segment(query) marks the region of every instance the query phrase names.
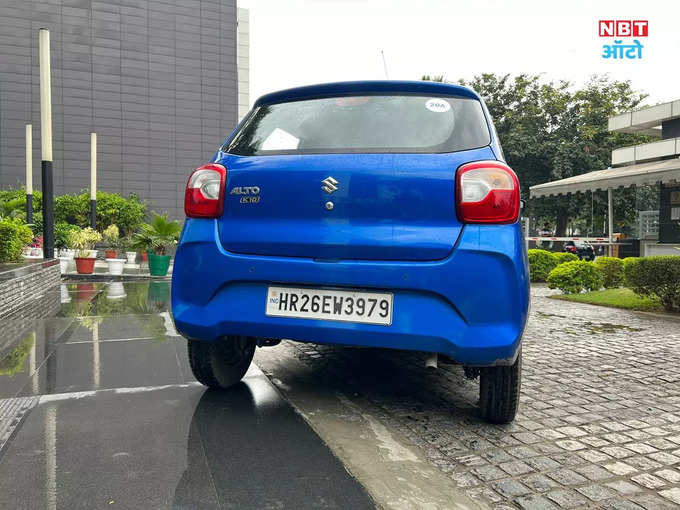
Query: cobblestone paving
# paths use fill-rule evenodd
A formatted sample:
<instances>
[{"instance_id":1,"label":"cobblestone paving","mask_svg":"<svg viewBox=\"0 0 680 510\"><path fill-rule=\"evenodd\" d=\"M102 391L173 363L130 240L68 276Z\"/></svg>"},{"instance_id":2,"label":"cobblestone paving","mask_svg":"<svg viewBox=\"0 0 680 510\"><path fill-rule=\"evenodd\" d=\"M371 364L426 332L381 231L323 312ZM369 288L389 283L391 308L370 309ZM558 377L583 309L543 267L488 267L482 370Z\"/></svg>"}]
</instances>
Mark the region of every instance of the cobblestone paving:
<instances>
[{"instance_id":1,"label":"cobblestone paving","mask_svg":"<svg viewBox=\"0 0 680 510\"><path fill-rule=\"evenodd\" d=\"M404 432L415 443L424 449L431 461L451 476L462 490L495 508L553 509L558 508L651 509L680 508L680 321L607 308L548 299L549 290L539 287L533 290L531 318L525 335L522 398L517 420L510 426L492 426L482 422L477 413L478 382L466 380L459 365L441 365L438 371L425 371L422 355L283 342L279 347L282 356L294 355L317 370L319 381L331 391L368 398L383 422Z\"/></svg>"}]
</instances>

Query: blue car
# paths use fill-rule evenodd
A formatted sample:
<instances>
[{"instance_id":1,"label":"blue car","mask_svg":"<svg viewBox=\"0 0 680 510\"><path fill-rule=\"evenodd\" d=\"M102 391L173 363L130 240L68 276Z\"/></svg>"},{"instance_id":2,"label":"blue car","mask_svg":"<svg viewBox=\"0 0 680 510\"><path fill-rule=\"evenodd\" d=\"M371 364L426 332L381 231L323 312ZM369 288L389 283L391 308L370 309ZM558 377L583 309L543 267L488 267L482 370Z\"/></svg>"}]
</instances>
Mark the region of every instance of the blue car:
<instances>
[{"instance_id":1,"label":"blue car","mask_svg":"<svg viewBox=\"0 0 680 510\"><path fill-rule=\"evenodd\" d=\"M190 363L197 379L206 386L227 388L243 378L257 346L274 345L281 339L330 344L427 352L430 364L440 356L463 365L467 377L480 377L480 412L490 422L503 423L513 420L518 406L521 372L521 341L529 306L529 283L526 252L519 222L520 190L516 174L507 166L491 120L481 98L467 87L431 82L374 81L324 84L279 91L262 97L208 163L196 169L188 179L185 198L186 222L177 248L172 280L172 310L177 330L187 338Z\"/></svg>"}]
</instances>

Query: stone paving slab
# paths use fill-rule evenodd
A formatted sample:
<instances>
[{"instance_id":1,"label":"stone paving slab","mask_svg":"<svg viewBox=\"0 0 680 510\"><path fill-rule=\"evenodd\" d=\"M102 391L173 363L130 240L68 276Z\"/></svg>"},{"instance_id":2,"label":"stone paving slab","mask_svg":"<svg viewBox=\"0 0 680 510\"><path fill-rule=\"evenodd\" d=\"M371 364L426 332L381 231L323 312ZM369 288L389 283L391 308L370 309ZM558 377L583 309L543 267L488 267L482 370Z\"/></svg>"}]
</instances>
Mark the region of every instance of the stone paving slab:
<instances>
[{"instance_id":1,"label":"stone paving slab","mask_svg":"<svg viewBox=\"0 0 680 510\"><path fill-rule=\"evenodd\" d=\"M521 407L515 422L507 426L492 426L480 420L477 408L478 382L465 379L460 366L440 364L438 371L424 371L424 356L417 354L283 342L278 348L281 356L294 356L318 370L319 383L345 395L359 394L373 402L382 421L389 427L395 427L426 452L428 459L451 477L468 495L495 508L576 508L651 509L680 507L680 323L675 320L608 308L549 299L550 290L540 287L533 289L531 316L525 335Z\"/></svg>"}]
</instances>

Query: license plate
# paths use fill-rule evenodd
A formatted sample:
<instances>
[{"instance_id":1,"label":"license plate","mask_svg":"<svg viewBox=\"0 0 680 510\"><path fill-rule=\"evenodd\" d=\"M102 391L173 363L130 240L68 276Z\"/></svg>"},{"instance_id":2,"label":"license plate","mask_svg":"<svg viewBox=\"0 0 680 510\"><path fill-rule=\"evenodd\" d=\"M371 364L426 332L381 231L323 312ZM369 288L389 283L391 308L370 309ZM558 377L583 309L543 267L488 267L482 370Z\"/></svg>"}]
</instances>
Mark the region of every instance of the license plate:
<instances>
[{"instance_id":1,"label":"license plate","mask_svg":"<svg viewBox=\"0 0 680 510\"><path fill-rule=\"evenodd\" d=\"M267 293L266 308L266 315L271 316L317 319L383 325L388 325L392 324L393 302L393 295L389 293L379 293L356 291L298 288L270 286Z\"/></svg>"}]
</instances>

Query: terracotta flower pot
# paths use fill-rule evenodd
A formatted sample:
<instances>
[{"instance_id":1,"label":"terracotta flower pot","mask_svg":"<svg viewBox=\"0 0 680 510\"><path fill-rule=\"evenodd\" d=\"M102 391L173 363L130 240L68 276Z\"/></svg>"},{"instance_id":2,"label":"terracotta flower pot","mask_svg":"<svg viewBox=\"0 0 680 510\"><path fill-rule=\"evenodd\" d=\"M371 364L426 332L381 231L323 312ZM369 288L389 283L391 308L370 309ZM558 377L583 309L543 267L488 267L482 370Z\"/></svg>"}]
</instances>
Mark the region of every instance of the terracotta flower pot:
<instances>
[{"instance_id":1,"label":"terracotta flower pot","mask_svg":"<svg viewBox=\"0 0 680 510\"><path fill-rule=\"evenodd\" d=\"M146 250L142 250L141 253L141 257L142 261L147 262L148 260L148 256Z\"/></svg>"},{"instance_id":2,"label":"terracotta flower pot","mask_svg":"<svg viewBox=\"0 0 680 510\"><path fill-rule=\"evenodd\" d=\"M94 270L96 259L88 257L86 258L80 257L76 257L75 260L77 272L80 274L93 274Z\"/></svg>"},{"instance_id":3,"label":"terracotta flower pot","mask_svg":"<svg viewBox=\"0 0 680 510\"><path fill-rule=\"evenodd\" d=\"M117 258L118 250L114 249L106 249L105 252L105 258L109 259L113 259Z\"/></svg>"}]
</instances>

